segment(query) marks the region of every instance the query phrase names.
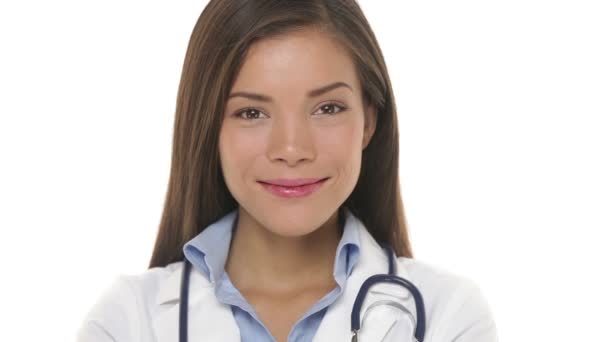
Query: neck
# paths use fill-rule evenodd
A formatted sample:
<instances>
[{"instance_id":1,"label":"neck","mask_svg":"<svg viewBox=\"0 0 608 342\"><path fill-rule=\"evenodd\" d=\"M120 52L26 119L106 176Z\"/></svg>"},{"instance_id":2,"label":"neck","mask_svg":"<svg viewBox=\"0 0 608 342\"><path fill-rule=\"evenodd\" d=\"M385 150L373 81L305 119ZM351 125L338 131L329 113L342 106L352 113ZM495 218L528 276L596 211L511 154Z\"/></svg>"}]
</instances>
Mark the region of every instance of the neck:
<instances>
[{"instance_id":1,"label":"neck","mask_svg":"<svg viewBox=\"0 0 608 342\"><path fill-rule=\"evenodd\" d=\"M239 219L232 238L229 254L226 263L226 271L234 285L241 290L278 291L292 291L299 288L325 286L335 283L333 272L336 251L342 232L342 221L337 210L322 226L310 233L302 236L292 237L280 236L258 224L239 208Z\"/></svg>"}]
</instances>

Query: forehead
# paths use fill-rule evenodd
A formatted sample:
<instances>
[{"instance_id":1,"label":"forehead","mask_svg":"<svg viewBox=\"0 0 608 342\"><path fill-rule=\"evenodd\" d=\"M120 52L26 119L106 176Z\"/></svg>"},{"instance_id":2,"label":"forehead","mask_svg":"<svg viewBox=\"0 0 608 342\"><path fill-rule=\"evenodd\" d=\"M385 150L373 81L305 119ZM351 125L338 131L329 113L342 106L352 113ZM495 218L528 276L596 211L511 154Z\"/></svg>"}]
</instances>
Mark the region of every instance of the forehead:
<instances>
[{"instance_id":1,"label":"forehead","mask_svg":"<svg viewBox=\"0 0 608 342\"><path fill-rule=\"evenodd\" d=\"M257 90L276 93L285 92L292 92L305 93L312 89L332 82L341 81L351 85L354 89L358 88L356 69L352 59L343 47L334 39L322 32L311 30L290 33L271 38L263 39L251 45L247 53L243 64L233 86L233 90Z\"/></svg>"}]
</instances>

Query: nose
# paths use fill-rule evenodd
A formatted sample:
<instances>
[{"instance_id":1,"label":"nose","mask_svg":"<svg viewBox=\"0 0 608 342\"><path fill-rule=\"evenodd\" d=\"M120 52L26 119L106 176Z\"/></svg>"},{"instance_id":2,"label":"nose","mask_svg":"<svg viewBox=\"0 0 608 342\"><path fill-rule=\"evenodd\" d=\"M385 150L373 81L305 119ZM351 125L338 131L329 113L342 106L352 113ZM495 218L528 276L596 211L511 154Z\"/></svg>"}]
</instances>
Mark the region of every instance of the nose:
<instances>
[{"instance_id":1,"label":"nose","mask_svg":"<svg viewBox=\"0 0 608 342\"><path fill-rule=\"evenodd\" d=\"M295 115L283 115L282 117L275 119L272 125L267 152L267 156L272 163L279 162L285 163L289 166L294 166L300 163L310 162L315 159L316 153L315 149L314 136L310 123L305 116Z\"/></svg>"}]
</instances>

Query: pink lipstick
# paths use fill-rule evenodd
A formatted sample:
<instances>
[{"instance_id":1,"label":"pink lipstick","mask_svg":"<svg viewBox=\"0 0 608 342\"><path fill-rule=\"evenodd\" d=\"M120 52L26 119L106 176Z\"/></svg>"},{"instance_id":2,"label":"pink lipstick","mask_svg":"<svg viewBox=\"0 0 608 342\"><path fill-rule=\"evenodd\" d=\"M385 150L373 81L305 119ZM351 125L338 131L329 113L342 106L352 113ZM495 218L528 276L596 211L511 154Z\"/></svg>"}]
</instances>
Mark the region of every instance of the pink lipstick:
<instances>
[{"instance_id":1,"label":"pink lipstick","mask_svg":"<svg viewBox=\"0 0 608 342\"><path fill-rule=\"evenodd\" d=\"M303 197L313 193L315 191L321 187L328 178L320 178L312 179L308 178L306 179L277 179L261 181L258 181L265 189L274 194L281 197L286 198Z\"/></svg>"}]
</instances>

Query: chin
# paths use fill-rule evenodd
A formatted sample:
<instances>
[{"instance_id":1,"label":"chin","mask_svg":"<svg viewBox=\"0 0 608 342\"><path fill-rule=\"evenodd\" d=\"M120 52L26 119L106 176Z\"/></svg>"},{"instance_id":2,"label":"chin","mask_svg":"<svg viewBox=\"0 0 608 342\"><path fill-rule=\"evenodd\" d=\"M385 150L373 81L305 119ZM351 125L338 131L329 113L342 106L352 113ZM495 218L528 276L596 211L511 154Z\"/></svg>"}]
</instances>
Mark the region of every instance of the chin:
<instances>
[{"instance_id":1,"label":"chin","mask_svg":"<svg viewBox=\"0 0 608 342\"><path fill-rule=\"evenodd\" d=\"M303 222L293 222L293 219L288 219L284 220L277 218L271 219L270 223L264 227L268 230L277 235L285 237L298 237L307 235L313 232L318 229L319 225L313 223Z\"/></svg>"},{"instance_id":2,"label":"chin","mask_svg":"<svg viewBox=\"0 0 608 342\"><path fill-rule=\"evenodd\" d=\"M333 212L324 213L324 210L312 209L295 212L288 209L276 210L265 210L264 213L272 213L269 215L264 215L264 217L260 217L260 222L270 231L275 234L286 237L298 237L307 235L312 233L319 229L331 216ZM317 211L316 215L310 214Z\"/></svg>"}]
</instances>

